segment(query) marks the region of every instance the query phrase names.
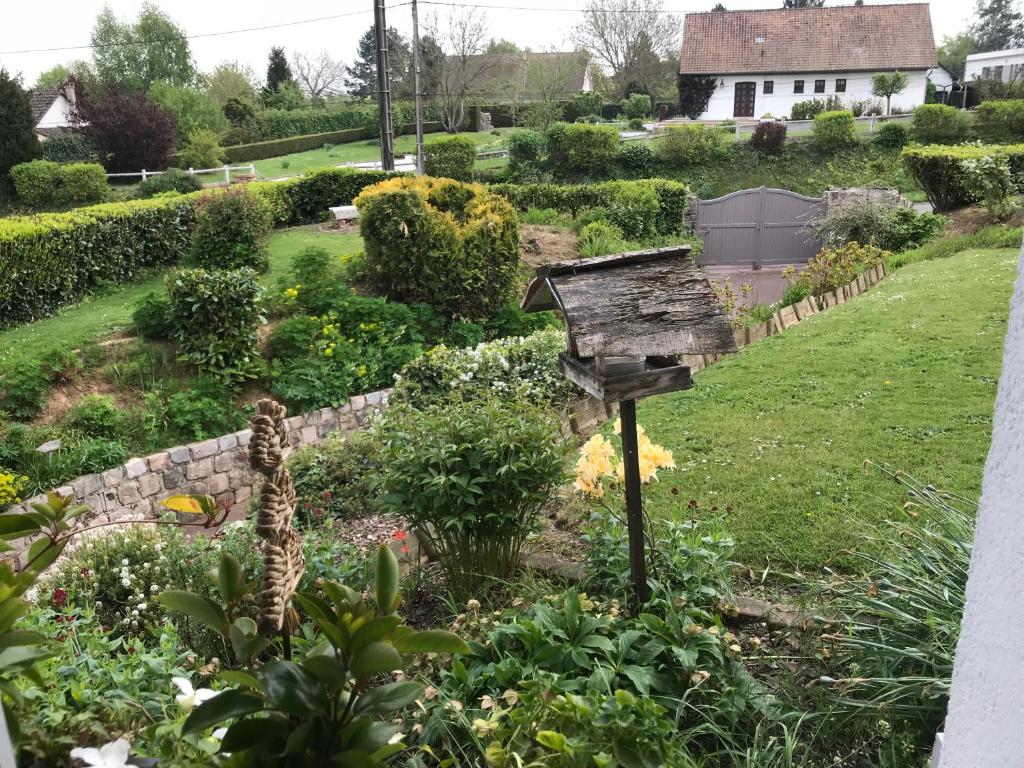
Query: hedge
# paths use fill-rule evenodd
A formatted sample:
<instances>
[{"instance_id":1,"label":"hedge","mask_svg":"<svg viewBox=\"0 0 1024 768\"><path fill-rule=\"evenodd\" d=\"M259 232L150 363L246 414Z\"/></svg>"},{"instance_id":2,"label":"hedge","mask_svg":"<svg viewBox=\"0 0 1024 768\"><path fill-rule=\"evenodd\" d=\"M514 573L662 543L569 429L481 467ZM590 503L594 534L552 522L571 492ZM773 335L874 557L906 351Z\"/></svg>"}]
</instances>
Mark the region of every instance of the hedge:
<instances>
[{"instance_id":1,"label":"hedge","mask_svg":"<svg viewBox=\"0 0 1024 768\"><path fill-rule=\"evenodd\" d=\"M254 136L261 140L268 140L361 128L371 130L375 135L380 121L375 101L362 104L350 104L334 107L291 110L263 110L257 113L248 127ZM410 103L397 102L392 107L394 125L406 126L415 122L414 106ZM428 121L438 121L441 117L441 110L433 105L426 105L423 118Z\"/></svg>"},{"instance_id":2,"label":"hedge","mask_svg":"<svg viewBox=\"0 0 1024 768\"><path fill-rule=\"evenodd\" d=\"M522 211L532 208L550 208L573 215L586 208L610 208L617 192L632 185L651 189L658 199L658 208L653 227L659 235L679 234L684 230L688 193L688 188L681 183L663 179L645 179L634 181L618 181L584 185L534 184L519 185L511 184L492 184L491 189L509 199L513 206Z\"/></svg>"},{"instance_id":3,"label":"hedge","mask_svg":"<svg viewBox=\"0 0 1024 768\"><path fill-rule=\"evenodd\" d=\"M985 101L978 106L975 116L974 128L978 135L983 141L995 143L1019 141L1024 138L1024 99L1012 99L1003 101Z\"/></svg>"},{"instance_id":4,"label":"hedge","mask_svg":"<svg viewBox=\"0 0 1024 768\"><path fill-rule=\"evenodd\" d=\"M323 133L317 133L236 145L224 148L227 162L231 163L250 162L300 152L318 149L327 144L340 144L377 138L378 132L376 127L370 128L354 128ZM424 123L424 133L434 133L442 131L444 126L439 122ZM410 133L415 131L415 124L400 127L399 133Z\"/></svg>"},{"instance_id":5,"label":"hedge","mask_svg":"<svg viewBox=\"0 0 1024 768\"><path fill-rule=\"evenodd\" d=\"M907 169L925 192L936 211L943 212L977 201L976 196L969 191L965 184L966 178L961 163L966 160L975 160L991 156L1006 156L1012 176L1019 187L1024 175L1024 144L1002 145L935 145L911 146L904 149L901 155Z\"/></svg>"}]
</instances>

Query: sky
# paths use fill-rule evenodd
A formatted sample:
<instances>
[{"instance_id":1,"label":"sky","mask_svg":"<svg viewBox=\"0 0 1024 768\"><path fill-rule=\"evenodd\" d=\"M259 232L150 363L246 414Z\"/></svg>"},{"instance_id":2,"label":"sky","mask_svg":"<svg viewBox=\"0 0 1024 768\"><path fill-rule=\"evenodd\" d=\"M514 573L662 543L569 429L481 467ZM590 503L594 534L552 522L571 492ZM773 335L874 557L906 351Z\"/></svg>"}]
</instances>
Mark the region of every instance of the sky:
<instances>
[{"instance_id":1,"label":"sky","mask_svg":"<svg viewBox=\"0 0 1024 768\"><path fill-rule=\"evenodd\" d=\"M201 71L211 71L220 61L237 61L248 64L262 77L265 73L267 51L273 45L284 46L288 53L328 51L333 58L351 63L358 39L373 22L373 0L275 0L160 0L157 4L191 35L207 35L243 29L253 30L190 39L194 57ZM92 56L87 47L95 17L108 4L118 17L135 19L144 0L51 0L38 4L16 0L0 0L0 66L15 74L22 73L26 85L33 84L38 74L56 64ZM494 7L485 10L491 36L536 49L571 47L571 29L578 21L586 0L451 0L455 2L472 2ZM964 30L974 4L969 0L931 0L932 25L937 41ZM401 0L386 0L391 7L387 22L409 35L411 28L410 7ZM717 0L665 0L666 10L677 14L710 10ZM728 10L780 7L782 0L724 0ZM420 1L420 19L436 14L443 20L449 8ZM71 50L37 50L77 47ZM272 26L276 28L257 30L251 28Z\"/></svg>"}]
</instances>

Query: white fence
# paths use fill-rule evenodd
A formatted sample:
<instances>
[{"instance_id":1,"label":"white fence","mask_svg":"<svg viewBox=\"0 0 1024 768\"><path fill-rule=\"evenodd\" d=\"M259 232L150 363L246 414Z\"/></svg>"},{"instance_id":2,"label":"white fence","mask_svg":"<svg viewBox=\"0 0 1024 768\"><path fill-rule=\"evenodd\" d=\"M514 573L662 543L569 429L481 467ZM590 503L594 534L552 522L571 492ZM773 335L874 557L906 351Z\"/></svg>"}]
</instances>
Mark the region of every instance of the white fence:
<instances>
[{"instance_id":1,"label":"white fence","mask_svg":"<svg viewBox=\"0 0 1024 768\"><path fill-rule=\"evenodd\" d=\"M188 168L186 172L190 175L223 172L225 183L230 183L231 179L230 175L232 171L243 171L255 176L256 172L254 164L239 166L233 166L225 165L221 167L215 168L200 169ZM107 178L128 177L140 177L144 183L149 177L162 175L166 171L148 171L143 168L140 172L106 173Z\"/></svg>"},{"instance_id":2,"label":"white fence","mask_svg":"<svg viewBox=\"0 0 1024 768\"><path fill-rule=\"evenodd\" d=\"M867 133L873 134L879 126L885 122L911 122L914 114L907 114L883 116L878 115L857 117L854 118L856 125L867 125ZM782 120L783 124L787 125L787 130L799 133L809 133L813 131L814 119L809 120ZM744 134L753 134L760 121L756 120L749 122L737 123L735 127L736 136L739 137Z\"/></svg>"}]
</instances>

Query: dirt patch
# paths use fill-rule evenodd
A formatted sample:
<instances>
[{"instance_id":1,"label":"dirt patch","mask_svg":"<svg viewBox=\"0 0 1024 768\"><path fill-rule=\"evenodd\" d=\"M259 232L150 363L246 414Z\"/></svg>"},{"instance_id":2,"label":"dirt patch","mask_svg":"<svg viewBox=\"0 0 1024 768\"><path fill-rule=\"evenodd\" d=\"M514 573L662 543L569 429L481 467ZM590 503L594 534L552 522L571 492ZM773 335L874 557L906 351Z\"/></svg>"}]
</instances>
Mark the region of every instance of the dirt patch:
<instances>
[{"instance_id":1,"label":"dirt patch","mask_svg":"<svg viewBox=\"0 0 1024 768\"><path fill-rule=\"evenodd\" d=\"M531 267L537 267L556 262L569 261L579 258L578 250L575 236L573 232L546 226L530 225L525 225L520 228L521 256L524 262Z\"/></svg>"},{"instance_id":2,"label":"dirt patch","mask_svg":"<svg viewBox=\"0 0 1024 768\"><path fill-rule=\"evenodd\" d=\"M951 235L960 235L971 234L992 224L1001 223L1014 227L1024 225L1024 209L1018 210L1005 222L997 222L989 212L983 206L971 206L946 213L947 223L944 234Z\"/></svg>"}]
</instances>

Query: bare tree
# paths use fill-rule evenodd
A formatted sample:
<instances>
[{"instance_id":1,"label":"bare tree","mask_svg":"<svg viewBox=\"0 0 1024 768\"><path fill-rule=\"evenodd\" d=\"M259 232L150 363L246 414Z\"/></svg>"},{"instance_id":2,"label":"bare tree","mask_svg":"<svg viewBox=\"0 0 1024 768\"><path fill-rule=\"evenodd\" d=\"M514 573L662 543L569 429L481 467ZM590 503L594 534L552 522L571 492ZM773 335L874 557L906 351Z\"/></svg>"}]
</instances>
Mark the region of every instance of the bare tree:
<instances>
[{"instance_id":1,"label":"bare tree","mask_svg":"<svg viewBox=\"0 0 1024 768\"><path fill-rule=\"evenodd\" d=\"M330 96L335 95L341 92L346 70L343 64L339 61L333 60L326 51L322 51L318 54L311 54L304 52L296 53L293 57L292 66L299 84L311 99L315 101L321 101Z\"/></svg>"},{"instance_id":2,"label":"bare tree","mask_svg":"<svg viewBox=\"0 0 1024 768\"><path fill-rule=\"evenodd\" d=\"M466 98L472 92L474 85L489 74L496 64L497 57L484 56L489 40L486 15L475 8L467 7L448 14L446 25L442 27L435 18L430 23L428 33L440 46L445 55L439 73L436 99L442 106L444 128L450 132L456 132L461 128L465 115Z\"/></svg>"},{"instance_id":3,"label":"bare tree","mask_svg":"<svg viewBox=\"0 0 1024 768\"><path fill-rule=\"evenodd\" d=\"M611 72L621 89L624 85L623 78L628 76L627 70L640 58L645 58L646 49L660 58L673 61L678 57L681 34L681 26L677 17L664 11L662 0L588 0L581 21L574 30L574 38L580 47L590 52L594 59Z\"/></svg>"},{"instance_id":4,"label":"bare tree","mask_svg":"<svg viewBox=\"0 0 1024 768\"><path fill-rule=\"evenodd\" d=\"M545 129L552 123L562 119L564 112L564 104L582 85L589 62L589 54L583 51L569 52L551 50L528 55L525 64L525 98L529 102L523 122L530 128Z\"/></svg>"}]
</instances>

